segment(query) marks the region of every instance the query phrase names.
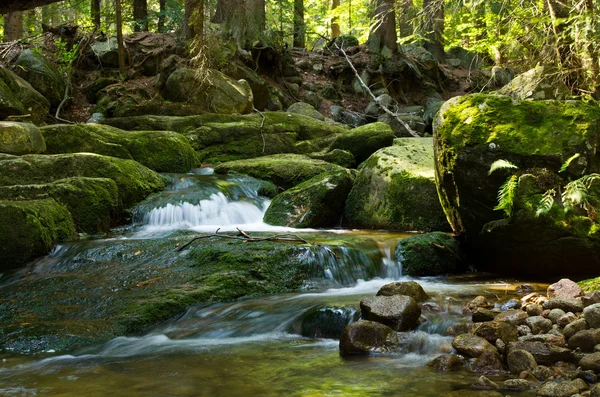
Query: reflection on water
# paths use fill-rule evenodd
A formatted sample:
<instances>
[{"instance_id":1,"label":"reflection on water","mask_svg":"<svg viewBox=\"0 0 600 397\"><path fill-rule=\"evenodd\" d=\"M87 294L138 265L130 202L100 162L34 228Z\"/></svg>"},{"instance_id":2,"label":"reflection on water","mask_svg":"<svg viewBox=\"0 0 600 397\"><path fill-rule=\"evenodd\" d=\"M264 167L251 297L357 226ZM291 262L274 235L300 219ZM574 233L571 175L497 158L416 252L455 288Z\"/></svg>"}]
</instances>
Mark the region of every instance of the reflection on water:
<instances>
[{"instance_id":1,"label":"reflection on water","mask_svg":"<svg viewBox=\"0 0 600 397\"><path fill-rule=\"evenodd\" d=\"M305 293L286 294L190 308L184 315L137 337L119 337L102 346L91 347L68 355L44 357L5 356L0 364L0 395L15 396L107 396L403 396L440 396L445 391L467 388L477 377L465 372L441 374L423 366L425 362L450 349L451 338L444 336L446 329L462 319L460 309L464 302L479 294L509 296L515 288L512 284L465 279L456 281L432 278L418 280L430 296L433 310L423 311L426 320L416 331L401 334L402 348L398 353L342 360L338 353L338 341L329 339L313 339L301 336L303 322L307 314L322 308L349 308L349 314L356 311L362 298L375 294L382 285L402 278L401 258L393 257L396 242L407 235L373 231L313 231L271 227L261 222L269 200L259 195L260 182L251 178L214 176L209 170L198 170L189 175L168 175L172 183L168 191L152 196L134 210L135 229L114 239L96 240L64 245L38 264L37 271L73 271L83 263L93 261L100 268L104 263L134 260L169 261L170 252L152 254L152 239L163 238L184 229L213 232L219 227L225 230L293 231L307 238L327 244L337 253L337 259L325 250L306 249L302 258L315 266L315 280L307 281ZM144 239L149 242L140 257L126 256L112 246L127 246Z\"/></svg>"}]
</instances>

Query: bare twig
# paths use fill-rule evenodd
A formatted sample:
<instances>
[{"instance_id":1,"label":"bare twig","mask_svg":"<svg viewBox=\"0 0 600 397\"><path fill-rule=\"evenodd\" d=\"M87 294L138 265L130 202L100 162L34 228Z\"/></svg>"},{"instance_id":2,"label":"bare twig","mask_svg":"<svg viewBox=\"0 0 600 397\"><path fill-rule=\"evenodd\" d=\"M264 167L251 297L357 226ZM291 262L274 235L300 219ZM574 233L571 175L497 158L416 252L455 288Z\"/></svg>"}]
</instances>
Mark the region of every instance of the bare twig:
<instances>
[{"instance_id":1,"label":"bare twig","mask_svg":"<svg viewBox=\"0 0 600 397\"><path fill-rule=\"evenodd\" d=\"M246 243L251 242L266 242L299 243L315 246L322 248L337 259L339 259L339 256L329 248L319 243L309 241L295 234L286 233L273 235L268 237L252 237L246 232L239 228L235 228L240 232L235 236L219 234L219 228L215 233L198 235L182 246L177 249L180 252L188 247L196 241L203 239L216 237L218 238L242 241Z\"/></svg>"},{"instance_id":2,"label":"bare twig","mask_svg":"<svg viewBox=\"0 0 600 397\"><path fill-rule=\"evenodd\" d=\"M382 104L380 102L375 96L368 86L364 82L360 76L360 75L352 63L349 57L345 51L334 41L333 43L336 47L343 55L349 65L353 71L360 84L368 93L372 99L384 112L393 117L406 129L408 133L415 137L419 137L418 133L413 130L410 126L395 113Z\"/></svg>"},{"instance_id":3,"label":"bare twig","mask_svg":"<svg viewBox=\"0 0 600 397\"><path fill-rule=\"evenodd\" d=\"M262 153L265 153L266 145L266 143L263 131L264 126L265 122L265 117L264 113L260 112L258 109L254 108L254 111L258 113L262 117L262 121L260 127L260 132L263 144Z\"/></svg>"}]
</instances>

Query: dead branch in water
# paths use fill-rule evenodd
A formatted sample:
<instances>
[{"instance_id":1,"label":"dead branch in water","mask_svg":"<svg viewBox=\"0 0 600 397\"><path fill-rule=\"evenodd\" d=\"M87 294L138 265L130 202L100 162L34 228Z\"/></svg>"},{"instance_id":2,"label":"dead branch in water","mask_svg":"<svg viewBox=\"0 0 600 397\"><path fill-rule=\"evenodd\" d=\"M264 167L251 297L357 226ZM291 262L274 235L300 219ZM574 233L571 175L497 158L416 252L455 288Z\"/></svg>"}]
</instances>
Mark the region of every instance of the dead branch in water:
<instances>
[{"instance_id":1,"label":"dead branch in water","mask_svg":"<svg viewBox=\"0 0 600 397\"><path fill-rule=\"evenodd\" d=\"M272 242L291 243L300 243L320 247L337 259L340 257L328 247L316 242L311 242L295 234L288 233L278 234L267 237L252 237L246 232L237 227L238 234L234 236L219 233L220 227L215 233L198 235L182 246L177 249L180 253L182 251L198 240L209 238L218 238L242 241L244 243Z\"/></svg>"}]
</instances>

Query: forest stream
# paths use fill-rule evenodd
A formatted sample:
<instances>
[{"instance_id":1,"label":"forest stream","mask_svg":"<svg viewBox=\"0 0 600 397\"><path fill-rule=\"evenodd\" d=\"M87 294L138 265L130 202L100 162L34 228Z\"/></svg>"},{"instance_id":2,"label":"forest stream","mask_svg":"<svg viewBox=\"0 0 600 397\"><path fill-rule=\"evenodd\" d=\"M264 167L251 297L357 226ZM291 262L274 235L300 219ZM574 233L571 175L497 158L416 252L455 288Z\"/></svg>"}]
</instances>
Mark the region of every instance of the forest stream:
<instances>
[{"instance_id":1,"label":"forest stream","mask_svg":"<svg viewBox=\"0 0 600 397\"><path fill-rule=\"evenodd\" d=\"M335 230L324 231L272 227L261 221L270 201L259 195L257 181L249 177L213 175L210 169L199 169L190 174L168 174L172 187L150 197L134 209L132 225L116 230L110 238L84 240L61 245L48 257L40 260L28 271L60 271L62 267L74 266L77 257L95 255L95 265L102 269L110 260L110 246L128 241L159 241L177 233L213 233L219 228L224 232L239 228L249 233L260 232L294 233L312 241L337 241L338 258L331 258L326 251L306 250L307 259L324 264L319 275L305 282L301 292L274 295L192 307L183 315L136 337L118 337L104 344L77 350L65 356L51 350L29 356L5 354L0 357L0 394L9 396L62 395L100 396L109 395L148 396L436 396L443 392L468 388L479 376L465 370L448 374L426 367L426 363L451 349L452 336L444 336L447 327L465 320L460 307L477 295L497 296L502 303L514 296L518 281L469 276L448 278L422 278L417 280L431 297L423 314L427 320L414 331L401 334L402 348L400 352L347 359L340 356L336 339L303 337L312 331L305 320L308 314L324 308L333 312L332 321L350 322L356 320L359 300L376 293L381 286L392 281L410 279L402 276L402 258L393 258L396 242L409 235L385 231ZM185 254L174 249L139 259L150 262ZM0 290L19 280L19 274L4 280ZM344 241L352 241L352 247L364 245L364 250L344 249ZM536 284L536 288L544 292L546 285Z\"/></svg>"}]
</instances>

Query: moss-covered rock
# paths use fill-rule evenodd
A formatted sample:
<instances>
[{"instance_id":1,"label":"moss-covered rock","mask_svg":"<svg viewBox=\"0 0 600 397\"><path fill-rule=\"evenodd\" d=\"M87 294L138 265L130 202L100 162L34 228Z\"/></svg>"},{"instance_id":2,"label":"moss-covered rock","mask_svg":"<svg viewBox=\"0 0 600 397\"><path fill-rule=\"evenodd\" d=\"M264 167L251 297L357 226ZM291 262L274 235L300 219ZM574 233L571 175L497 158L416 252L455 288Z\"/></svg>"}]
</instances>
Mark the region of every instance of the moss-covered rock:
<instances>
[{"instance_id":1,"label":"moss-covered rock","mask_svg":"<svg viewBox=\"0 0 600 397\"><path fill-rule=\"evenodd\" d=\"M41 53L30 49L25 49L20 55L17 61L15 71L18 75L31 84L32 87L48 99L52 107L57 107L64 98L66 85L66 81L60 73L51 63L47 61Z\"/></svg>"},{"instance_id":2,"label":"moss-covered rock","mask_svg":"<svg viewBox=\"0 0 600 397\"><path fill-rule=\"evenodd\" d=\"M102 122L125 130L163 130L179 132L187 137L193 148L197 151L202 162L217 162L244 159L273 154L286 153L310 153L320 151L326 148L336 135L349 130L342 126L323 122L304 116L279 112L264 112L264 119L260 114L244 115L209 114L185 117L151 116L108 119Z\"/></svg>"},{"instance_id":3,"label":"moss-covered rock","mask_svg":"<svg viewBox=\"0 0 600 397\"><path fill-rule=\"evenodd\" d=\"M0 120L5 120L8 116L17 115L21 115L25 113L25 109L18 97L17 94L11 87L12 78L9 82L5 81L8 75L8 71L0 66Z\"/></svg>"},{"instance_id":4,"label":"moss-covered rock","mask_svg":"<svg viewBox=\"0 0 600 397\"><path fill-rule=\"evenodd\" d=\"M317 110L311 105L307 103L303 102L297 102L288 107L287 111L288 113L299 114L304 116L313 118L321 121L325 121L325 117Z\"/></svg>"},{"instance_id":5,"label":"moss-covered rock","mask_svg":"<svg viewBox=\"0 0 600 397\"><path fill-rule=\"evenodd\" d=\"M119 197L122 204L126 208L142 200L151 193L164 188L164 180L159 174L132 160L128 160L88 153L78 153L76 154L44 155L28 155L20 157L10 157L0 158L0 186L40 184L48 183L62 179L74 177L108 178L114 180L119 190Z\"/></svg>"},{"instance_id":6,"label":"moss-covered rock","mask_svg":"<svg viewBox=\"0 0 600 397\"><path fill-rule=\"evenodd\" d=\"M394 134L389 125L382 123L372 123L367 125L355 128L350 131L336 137L329 147L329 150L340 149L350 151L354 156L358 164L364 161L372 154L383 147L392 146L394 139Z\"/></svg>"},{"instance_id":7,"label":"moss-covered rock","mask_svg":"<svg viewBox=\"0 0 600 397\"><path fill-rule=\"evenodd\" d=\"M50 102L40 93L35 89L26 81L14 73L4 68L0 67L0 85L3 91L6 89L12 91L16 99L22 104L23 112L13 114L29 114L34 123L39 124L43 122L48 115L50 107Z\"/></svg>"},{"instance_id":8,"label":"moss-covered rock","mask_svg":"<svg viewBox=\"0 0 600 397\"><path fill-rule=\"evenodd\" d=\"M41 130L46 140L48 154L88 152L127 159L133 159L146 166L158 172L187 172L197 165L195 152L183 135L168 131L140 131L132 132L120 130L113 127L96 124L79 124L75 125L55 125L44 127Z\"/></svg>"},{"instance_id":9,"label":"moss-covered rock","mask_svg":"<svg viewBox=\"0 0 600 397\"><path fill-rule=\"evenodd\" d=\"M245 80L236 81L216 70L209 70L204 80L193 69L181 68L174 71L168 78L164 91L164 97L168 100L176 102L186 102L203 106L206 111L223 114L246 113L251 113L253 110L253 97L251 88Z\"/></svg>"},{"instance_id":10,"label":"moss-covered rock","mask_svg":"<svg viewBox=\"0 0 600 397\"><path fill-rule=\"evenodd\" d=\"M0 152L9 154L18 155L43 153L46 149L45 141L40 131L35 125L26 123L10 122L5 121L0 123Z\"/></svg>"},{"instance_id":11,"label":"moss-covered rock","mask_svg":"<svg viewBox=\"0 0 600 397\"><path fill-rule=\"evenodd\" d=\"M596 245L598 227L595 221L578 211L567 214L559 203L547 216L536 216L542 196L548 189L559 189L570 179L576 179L582 175L600 171L600 163L597 154L600 131L600 107L577 101L525 101L514 104L510 97L477 94L452 99L442 107L435 121L436 147L436 177L441 204L455 232L466 236L467 245L482 270L549 275L557 272L562 275L592 272L599 260ZM508 160L517 165L520 171L519 188L513 202L513 216L506 220L502 211L494 211L500 187L516 170L501 170L488 175L491 164L498 159ZM564 174L557 175L561 165L577 152L581 156L571 163ZM575 265L563 268L566 260Z\"/></svg>"},{"instance_id":12,"label":"moss-covered rock","mask_svg":"<svg viewBox=\"0 0 600 397\"><path fill-rule=\"evenodd\" d=\"M571 94L570 90L564 82L561 74L549 67L545 66L537 66L537 67L517 76L511 81L498 91L499 94L511 96L515 100L538 100L561 99L565 99Z\"/></svg>"},{"instance_id":13,"label":"moss-covered rock","mask_svg":"<svg viewBox=\"0 0 600 397\"><path fill-rule=\"evenodd\" d=\"M215 167L215 172L223 174L232 172L236 173L245 174L253 177L271 182L281 187L288 189L310 179L315 176L325 172L340 171L345 171L344 168L336 165L319 160L312 159L304 155L286 154L278 154L280 155L265 156L252 159L227 162L221 164Z\"/></svg>"},{"instance_id":14,"label":"moss-covered rock","mask_svg":"<svg viewBox=\"0 0 600 397\"><path fill-rule=\"evenodd\" d=\"M306 155L314 159L322 160L331 163L339 165L343 167L349 168L353 167L356 163L354 156L352 153L346 150L338 149L334 149L330 151L324 150L319 152L309 153Z\"/></svg>"},{"instance_id":15,"label":"moss-covered rock","mask_svg":"<svg viewBox=\"0 0 600 397\"><path fill-rule=\"evenodd\" d=\"M458 242L455 238L447 234L439 232L425 234L409 237L398 242L395 253L396 259L402 266L402 274L410 276L437 276L447 274L453 274L468 271L467 265Z\"/></svg>"},{"instance_id":16,"label":"moss-covered rock","mask_svg":"<svg viewBox=\"0 0 600 397\"><path fill-rule=\"evenodd\" d=\"M223 72L237 81L242 79L248 82L252 90L255 108L261 111L266 108L270 98L270 94L269 85L266 80L255 71L240 63L233 63Z\"/></svg>"},{"instance_id":17,"label":"moss-covered rock","mask_svg":"<svg viewBox=\"0 0 600 397\"><path fill-rule=\"evenodd\" d=\"M119 199L119 193L117 185L112 179L102 178L92 178L79 177L59 180L44 184L0 186L0 195L1 199L16 200L32 200L50 198L67 207L72 216L76 232L94 234L108 231L111 225L117 224L119 220L123 218L123 209Z\"/></svg>"},{"instance_id":18,"label":"moss-covered rock","mask_svg":"<svg viewBox=\"0 0 600 397\"><path fill-rule=\"evenodd\" d=\"M354 180L355 175L353 171L342 169L320 174L311 179L281 193L275 197L265 214L264 221L272 225L306 228L333 227L340 224L346 199Z\"/></svg>"},{"instance_id":19,"label":"moss-covered rock","mask_svg":"<svg viewBox=\"0 0 600 397\"><path fill-rule=\"evenodd\" d=\"M0 253L0 271L18 267L39 256L46 255L58 241L71 237L73 233L73 225L71 216L66 208L52 199L21 201L0 201Z\"/></svg>"},{"instance_id":20,"label":"moss-covered rock","mask_svg":"<svg viewBox=\"0 0 600 397\"><path fill-rule=\"evenodd\" d=\"M394 140L394 145L377 151L363 165L346 203L346 217L351 225L355 227L429 231L449 231L448 224L439 202L436 190L434 172L433 143L431 138L402 138Z\"/></svg>"}]
</instances>

